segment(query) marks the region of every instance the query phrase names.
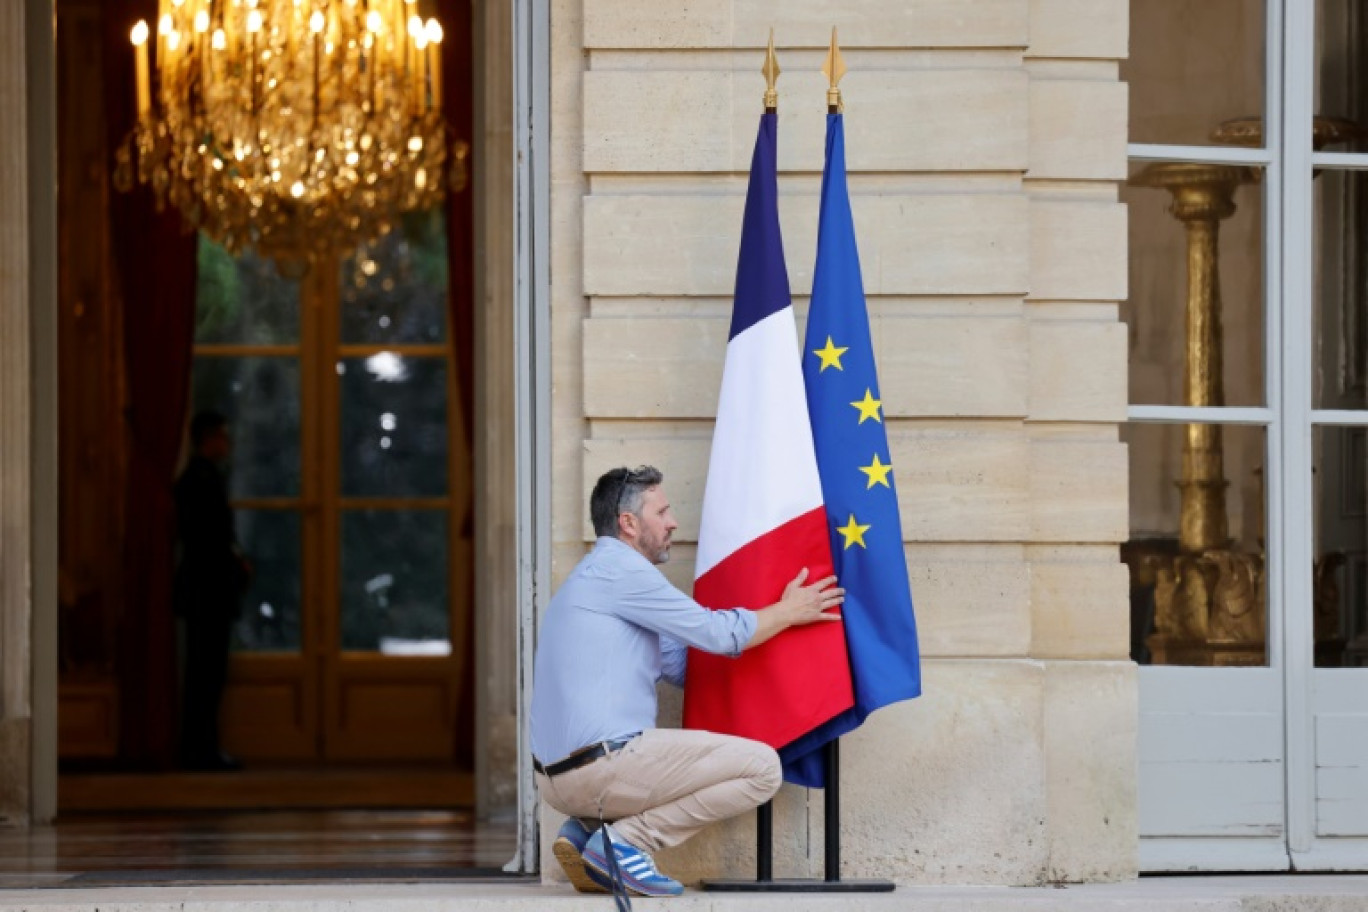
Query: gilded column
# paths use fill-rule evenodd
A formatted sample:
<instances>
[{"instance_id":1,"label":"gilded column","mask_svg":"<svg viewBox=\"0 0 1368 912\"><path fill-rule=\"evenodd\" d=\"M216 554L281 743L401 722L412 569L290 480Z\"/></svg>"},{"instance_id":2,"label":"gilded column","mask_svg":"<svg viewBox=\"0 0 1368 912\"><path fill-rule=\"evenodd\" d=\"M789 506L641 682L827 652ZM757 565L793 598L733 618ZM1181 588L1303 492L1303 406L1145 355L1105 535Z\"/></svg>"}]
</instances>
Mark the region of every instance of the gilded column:
<instances>
[{"instance_id":1,"label":"gilded column","mask_svg":"<svg viewBox=\"0 0 1368 912\"><path fill-rule=\"evenodd\" d=\"M1149 166L1132 181L1137 185L1165 189L1173 196L1170 212L1185 225L1187 236L1187 281L1184 400L1185 406L1218 407L1224 405L1221 308L1218 247L1220 222L1235 213L1233 196L1237 186L1257 180L1254 170L1245 167L1184 163L1160 163ZM1184 438L1182 477L1178 484L1181 494L1179 543L1182 553L1197 554L1227 546L1228 536L1221 426L1213 424L1188 424Z\"/></svg>"}]
</instances>

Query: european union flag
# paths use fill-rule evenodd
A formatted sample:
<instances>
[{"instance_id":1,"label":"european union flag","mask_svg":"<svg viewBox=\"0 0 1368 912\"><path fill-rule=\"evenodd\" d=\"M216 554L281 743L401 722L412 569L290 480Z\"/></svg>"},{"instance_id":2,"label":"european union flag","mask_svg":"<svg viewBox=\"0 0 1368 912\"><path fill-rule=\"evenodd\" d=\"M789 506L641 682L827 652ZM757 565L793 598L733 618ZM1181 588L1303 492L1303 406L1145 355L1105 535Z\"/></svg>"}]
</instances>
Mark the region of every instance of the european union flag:
<instances>
[{"instance_id":1,"label":"european union flag","mask_svg":"<svg viewBox=\"0 0 1368 912\"><path fill-rule=\"evenodd\" d=\"M842 114L829 114L815 273L803 355L803 371L820 477L829 525L835 571L847 594L842 610L855 696L855 706L782 750L787 779L814 788L825 784L821 745L856 728L877 708L921 694L919 649L883 407L878 381L847 185Z\"/></svg>"}]
</instances>

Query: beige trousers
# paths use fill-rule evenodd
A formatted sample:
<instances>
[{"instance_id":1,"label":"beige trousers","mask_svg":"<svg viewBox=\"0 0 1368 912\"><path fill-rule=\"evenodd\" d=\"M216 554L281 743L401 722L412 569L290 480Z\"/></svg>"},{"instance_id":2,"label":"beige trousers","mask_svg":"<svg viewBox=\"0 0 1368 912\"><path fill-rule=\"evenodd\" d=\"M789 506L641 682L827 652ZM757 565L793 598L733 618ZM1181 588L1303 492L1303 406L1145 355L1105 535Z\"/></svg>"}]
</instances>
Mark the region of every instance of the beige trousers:
<instances>
[{"instance_id":1,"label":"beige trousers","mask_svg":"<svg viewBox=\"0 0 1368 912\"><path fill-rule=\"evenodd\" d=\"M608 756L552 778L538 773L537 782L543 798L555 809L569 816L613 822L615 832L649 854L681 843L711 823L738 815L765 803L777 792L783 778L778 753L763 743L737 737L692 730L651 729Z\"/></svg>"}]
</instances>

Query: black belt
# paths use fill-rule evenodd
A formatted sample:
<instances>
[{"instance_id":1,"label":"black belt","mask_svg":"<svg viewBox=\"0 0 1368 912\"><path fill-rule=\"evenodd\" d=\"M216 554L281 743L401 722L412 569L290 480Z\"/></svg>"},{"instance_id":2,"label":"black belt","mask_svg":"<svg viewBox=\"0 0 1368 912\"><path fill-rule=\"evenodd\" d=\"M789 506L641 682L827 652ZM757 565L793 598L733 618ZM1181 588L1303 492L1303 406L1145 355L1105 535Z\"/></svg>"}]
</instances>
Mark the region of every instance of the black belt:
<instances>
[{"instance_id":1,"label":"black belt","mask_svg":"<svg viewBox=\"0 0 1368 912\"><path fill-rule=\"evenodd\" d=\"M636 736L626 739L601 742L573 753L560 761L544 766L534 756L533 765L535 771L549 777L553 777L582 767L601 758L614 751L619 750L631 742Z\"/></svg>"}]
</instances>

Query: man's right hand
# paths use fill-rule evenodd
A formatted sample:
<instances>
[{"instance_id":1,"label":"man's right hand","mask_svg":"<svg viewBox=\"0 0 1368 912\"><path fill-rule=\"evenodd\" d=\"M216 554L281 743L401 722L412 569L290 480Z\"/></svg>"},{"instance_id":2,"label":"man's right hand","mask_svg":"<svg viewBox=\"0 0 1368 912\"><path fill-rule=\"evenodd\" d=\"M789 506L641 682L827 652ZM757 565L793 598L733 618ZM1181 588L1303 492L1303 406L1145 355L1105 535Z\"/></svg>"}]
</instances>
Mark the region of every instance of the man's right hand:
<instances>
[{"instance_id":1,"label":"man's right hand","mask_svg":"<svg viewBox=\"0 0 1368 912\"><path fill-rule=\"evenodd\" d=\"M840 621L842 617L827 612L843 603L845 590L835 585L838 579L833 575L806 585L809 570L804 567L786 587L780 600L771 606L756 611L757 621L756 631L745 648L753 648L767 641L785 629L824 621Z\"/></svg>"}]
</instances>

